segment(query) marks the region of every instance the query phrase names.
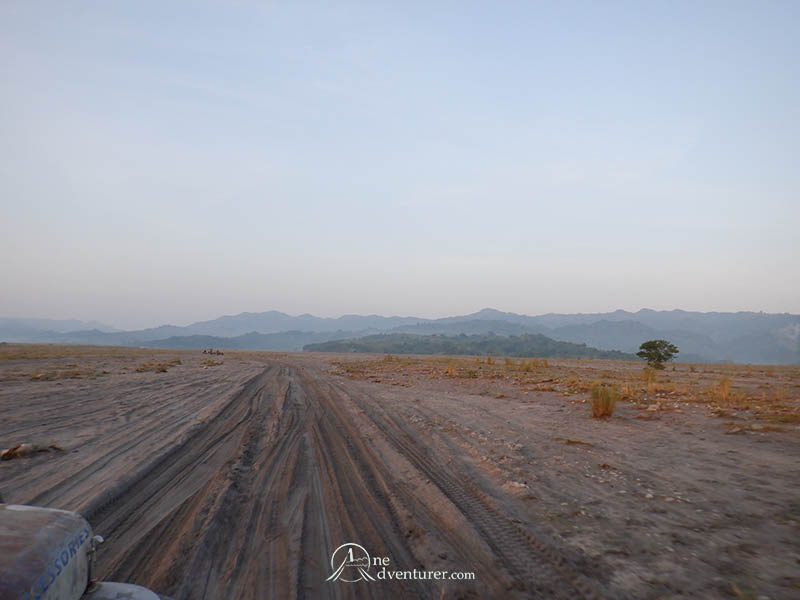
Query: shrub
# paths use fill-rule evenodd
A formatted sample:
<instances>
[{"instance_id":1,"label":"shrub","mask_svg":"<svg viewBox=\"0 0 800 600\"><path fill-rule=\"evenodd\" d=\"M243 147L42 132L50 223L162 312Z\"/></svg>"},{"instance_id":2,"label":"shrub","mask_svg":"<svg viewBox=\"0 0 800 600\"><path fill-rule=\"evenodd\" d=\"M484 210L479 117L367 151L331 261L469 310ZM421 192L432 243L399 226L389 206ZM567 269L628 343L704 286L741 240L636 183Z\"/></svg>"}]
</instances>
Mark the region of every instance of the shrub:
<instances>
[{"instance_id":1,"label":"shrub","mask_svg":"<svg viewBox=\"0 0 800 600\"><path fill-rule=\"evenodd\" d=\"M595 383L591 389L591 406L593 418L604 418L612 416L616 402L619 397L619 392L616 387L605 384Z\"/></svg>"}]
</instances>

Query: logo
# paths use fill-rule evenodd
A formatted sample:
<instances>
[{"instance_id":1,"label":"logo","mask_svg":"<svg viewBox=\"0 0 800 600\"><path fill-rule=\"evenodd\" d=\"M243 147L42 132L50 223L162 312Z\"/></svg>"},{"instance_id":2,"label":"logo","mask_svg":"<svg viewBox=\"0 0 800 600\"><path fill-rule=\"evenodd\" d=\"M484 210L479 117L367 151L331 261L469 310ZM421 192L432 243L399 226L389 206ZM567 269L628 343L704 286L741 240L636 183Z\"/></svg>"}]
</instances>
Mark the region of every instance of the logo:
<instances>
[{"instance_id":1,"label":"logo","mask_svg":"<svg viewBox=\"0 0 800 600\"><path fill-rule=\"evenodd\" d=\"M333 553L331 557L331 567L334 573L325 581L332 581L339 580L351 583L357 582L362 580L369 581L375 581L375 578L368 573L372 561L367 551L360 545L353 543L345 543L338 547Z\"/></svg>"}]
</instances>

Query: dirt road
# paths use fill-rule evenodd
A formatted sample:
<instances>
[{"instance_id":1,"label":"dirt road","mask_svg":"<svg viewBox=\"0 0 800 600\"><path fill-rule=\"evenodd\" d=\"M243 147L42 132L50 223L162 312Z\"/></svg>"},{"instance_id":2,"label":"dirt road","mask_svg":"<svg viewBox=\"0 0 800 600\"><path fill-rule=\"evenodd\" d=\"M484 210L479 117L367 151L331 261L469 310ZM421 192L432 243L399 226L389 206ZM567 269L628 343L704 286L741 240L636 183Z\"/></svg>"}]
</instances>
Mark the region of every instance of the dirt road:
<instances>
[{"instance_id":1,"label":"dirt road","mask_svg":"<svg viewBox=\"0 0 800 600\"><path fill-rule=\"evenodd\" d=\"M0 446L22 441L58 445L65 450L0 463L0 489L6 501L79 510L106 539L99 558L103 578L136 582L178 599L347 598L617 598L729 597L754 592L787 599L800 588L800 442L797 435L731 436L687 421L682 434L664 431L662 425L620 417L605 424L586 418L585 409L545 393L498 399L423 382L413 387L351 380L332 374L325 357L240 355L209 367L193 354L175 354L183 359L163 373L135 371L128 362L107 364L108 373L93 379L31 380L7 376L0 392ZM358 544L390 571L410 574L380 578L378 565L366 570L371 581L327 581L341 561L332 564L331 553L345 542ZM24 372L25 362L4 364L3 373ZM420 579L433 571L448 572L439 579Z\"/></svg>"}]
</instances>

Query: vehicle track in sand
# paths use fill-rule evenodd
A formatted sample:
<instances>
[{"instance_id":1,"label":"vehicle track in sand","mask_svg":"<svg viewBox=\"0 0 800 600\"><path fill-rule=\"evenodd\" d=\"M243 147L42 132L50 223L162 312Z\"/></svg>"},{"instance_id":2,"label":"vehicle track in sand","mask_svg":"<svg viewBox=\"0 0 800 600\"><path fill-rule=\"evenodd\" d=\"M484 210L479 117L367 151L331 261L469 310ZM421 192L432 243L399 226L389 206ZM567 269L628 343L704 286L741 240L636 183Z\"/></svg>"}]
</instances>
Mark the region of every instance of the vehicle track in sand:
<instances>
[{"instance_id":1,"label":"vehicle track in sand","mask_svg":"<svg viewBox=\"0 0 800 600\"><path fill-rule=\"evenodd\" d=\"M797 543L799 438L787 431L728 436L715 419L677 410L656 420L639 420L637 407L621 405L611 421L592 420L581 401L478 380L370 378L363 380L342 377L340 356L237 354L211 366L198 354L185 351L167 373L139 372L137 359L113 363L102 357L111 373L94 379L31 380L0 364L0 448L19 442L55 444L65 450L0 463L0 492L7 501L81 511L105 539L97 561L102 578L139 583L176 599L339 598L670 598L729 597L738 590L777 599L797 597L800 548ZM474 571L475 580L382 580L353 583L331 581L331 552L346 541L363 545L373 557L389 557L388 571ZM52 372L39 362L34 371Z\"/></svg>"},{"instance_id":2,"label":"vehicle track in sand","mask_svg":"<svg viewBox=\"0 0 800 600\"><path fill-rule=\"evenodd\" d=\"M256 369L250 364L222 373L221 383L198 370L198 381L177 380L128 388L117 387L115 400L99 406L97 396L76 393L56 406L42 399L50 418L69 429L71 420L93 418L118 435L103 442L97 434L78 436L71 450L79 455L73 468L63 469L66 457L50 462L37 460L20 501L80 510L106 540L99 556L99 574L106 579L136 582L176 598L389 598L496 597L601 598L603 589L584 574L598 570L572 551L561 551L543 534L515 522L485 493L457 453L430 448L427 440L398 414L363 392L356 392L319 368L283 360ZM329 582L331 551L344 542L358 542L374 556L389 557L391 570L474 571L475 581L378 580L358 583ZM17 427L24 432L24 418Z\"/></svg>"},{"instance_id":3,"label":"vehicle track in sand","mask_svg":"<svg viewBox=\"0 0 800 600\"><path fill-rule=\"evenodd\" d=\"M385 436L397 447L398 451L435 484L447 498L462 512L469 523L477 530L512 577L521 590L548 598L583 598L590 600L602 598L601 587L583 574L591 569L585 560L563 550L556 549L543 533L527 530L502 513L488 495L476 487L464 468L455 470L461 477L453 475L453 456L448 457L450 464L442 464L441 460L432 460L427 447L409 424L375 404L370 405L368 396L356 401L365 412L370 411L372 420ZM594 568L596 577L601 577L601 572Z\"/></svg>"}]
</instances>

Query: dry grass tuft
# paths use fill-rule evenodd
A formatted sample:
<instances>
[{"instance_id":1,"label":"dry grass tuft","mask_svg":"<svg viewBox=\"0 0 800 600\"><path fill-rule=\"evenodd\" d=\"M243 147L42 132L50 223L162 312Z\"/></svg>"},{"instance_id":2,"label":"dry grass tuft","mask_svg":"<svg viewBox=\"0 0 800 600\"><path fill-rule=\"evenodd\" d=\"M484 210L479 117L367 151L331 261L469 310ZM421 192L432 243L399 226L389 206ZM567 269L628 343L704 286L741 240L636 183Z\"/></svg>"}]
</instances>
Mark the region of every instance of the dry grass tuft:
<instances>
[{"instance_id":1,"label":"dry grass tuft","mask_svg":"<svg viewBox=\"0 0 800 600\"><path fill-rule=\"evenodd\" d=\"M591 388L591 406L593 418L606 418L612 416L616 403L619 397L619 390L614 386L600 383L596 383Z\"/></svg>"},{"instance_id":2,"label":"dry grass tuft","mask_svg":"<svg viewBox=\"0 0 800 600\"><path fill-rule=\"evenodd\" d=\"M620 399L629 401L634 402L638 405L641 401L639 389L638 389L629 381L627 381L622 384L620 392Z\"/></svg>"},{"instance_id":3,"label":"dry grass tuft","mask_svg":"<svg viewBox=\"0 0 800 600\"><path fill-rule=\"evenodd\" d=\"M782 409L784 410L778 409L780 411L773 414L765 415L764 419L773 422L788 424L800 424L800 410Z\"/></svg>"},{"instance_id":4,"label":"dry grass tuft","mask_svg":"<svg viewBox=\"0 0 800 600\"><path fill-rule=\"evenodd\" d=\"M171 366L179 365L183 362L179 359L174 359L167 362L159 362L154 360L140 363L135 370L138 373L142 373L150 371L158 373L166 373Z\"/></svg>"},{"instance_id":5,"label":"dry grass tuft","mask_svg":"<svg viewBox=\"0 0 800 600\"><path fill-rule=\"evenodd\" d=\"M729 405L731 396L730 394L731 390L730 376L724 375L717 384L713 386L708 390L708 394L710 401L722 405Z\"/></svg>"},{"instance_id":6,"label":"dry grass tuft","mask_svg":"<svg viewBox=\"0 0 800 600\"><path fill-rule=\"evenodd\" d=\"M731 386L730 382L730 378L726 375L720 381L717 386L717 397L721 403L727 403L729 399Z\"/></svg>"},{"instance_id":7,"label":"dry grass tuft","mask_svg":"<svg viewBox=\"0 0 800 600\"><path fill-rule=\"evenodd\" d=\"M537 369L548 368L549 366L547 359L535 358L527 360L523 360L520 365L520 369L524 372L531 372L537 370Z\"/></svg>"},{"instance_id":8,"label":"dry grass tuft","mask_svg":"<svg viewBox=\"0 0 800 600\"><path fill-rule=\"evenodd\" d=\"M647 388L647 394L653 394L656 390L657 369L648 366L644 366L642 374L642 379L646 382Z\"/></svg>"},{"instance_id":9,"label":"dry grass tuft","mask_svg":"<svg viewBox=\"0 0 800 600\"><path fill-rule=\"evenodd\" d=\"M40 369L29 377L31 381L46 381L62 379L72 379L93 378L106 373L98 373L91 369L67 368L60 368L56 366L50 368Z\"/></svg>"}]
</instances>

